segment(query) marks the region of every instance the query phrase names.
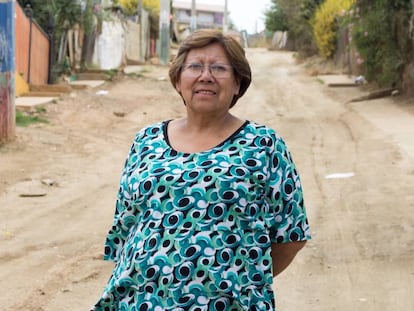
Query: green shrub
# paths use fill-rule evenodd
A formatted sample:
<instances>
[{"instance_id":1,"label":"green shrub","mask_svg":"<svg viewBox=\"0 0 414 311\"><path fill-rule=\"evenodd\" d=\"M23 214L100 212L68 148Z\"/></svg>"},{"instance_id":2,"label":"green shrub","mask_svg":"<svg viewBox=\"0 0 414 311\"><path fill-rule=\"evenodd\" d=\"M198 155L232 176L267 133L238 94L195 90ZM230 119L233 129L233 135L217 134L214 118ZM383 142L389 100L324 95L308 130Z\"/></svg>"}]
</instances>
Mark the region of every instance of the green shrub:
<instances>
[{"instance_id":1,"label":"green shrub","mask_svg":"<svg viewBox=\"0 0 414 311\"><path fill-rule=\"evenodd\" d=\"M408 31L411 8L408 1L382 0L373 2L361 1L357 1L357 5L358 15L354 15L351 21L353 26L352 31L353 42L360 55L360 64L368 81L376 81L380 86L396 86L401 84L405 64L408 64L412 59L412 45Z\"/></svg>"},{"instance_id":2,"label":"green shrub","mask_svg":"<svg viewBox=\"0 0 414 311\"><path fill-rule=\"evenodd\" d=\"M38 115L34 115L22 112L18 110L16 110L16 125L21 127L25 127L31 124L36 123L48 123L48 120ZM39 113L41 113L44 111L40 111L39 109Z\"/></svg>"},{"instance_id":3,"label":"green shrub","mask_svg":"<svg viewBox=\"0 0 414 311\"><path fill-rule=\"evenodd\" d=\"M272 4L265 13L266 18L265 23L267 31L288 31L290 44L298 53L298 58L305 58L317 54L318 50L313 40L313 33L311 24L315 11L324 0L271 0Z\"/></svg>"}]
</instances>

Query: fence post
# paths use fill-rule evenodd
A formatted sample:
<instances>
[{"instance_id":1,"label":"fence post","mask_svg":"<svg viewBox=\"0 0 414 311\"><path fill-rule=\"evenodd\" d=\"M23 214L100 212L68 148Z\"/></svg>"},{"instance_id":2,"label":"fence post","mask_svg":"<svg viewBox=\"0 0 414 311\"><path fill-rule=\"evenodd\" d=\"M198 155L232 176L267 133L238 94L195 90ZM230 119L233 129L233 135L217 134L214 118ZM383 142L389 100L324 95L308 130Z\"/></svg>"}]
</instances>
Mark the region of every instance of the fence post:
<instances>
[{"instance_id":1,"label":"fence post","mask_svg":"<svg viewBox=\"0 0 414 311\"><path fill-rule=\"evenodd\" d=\"M47 28L47 33L49 41L49 60L48 65L49 63L48 80L48 84L52 84L55 82L54 69L53 71L54 63L54 56L55 52L54 47L54 30L55 24L53 14L49 12Z\"/></svg>"},{"instance_id":2,"label":"fence post","mask_svg":"<svg viewBox=\"0 0 414 311\"><path fill-rule=\"evenodd\" d=\"M15 135L15 54L15 13L14 0L0 1L0 143L14 139Z\"/></svg>"},{"instance_id":3,"label":"fence post","mask_svg":"<svg viewBox=\"0 0 414 311\"><path fill-rule=\"evenodd\" d=\"M27 81L30 86L31 80L31 57L32 41L32 37L33 17L33 11L30 4L28 3L24 9L24 11L26 15L29 19L29 40L28 59L28 64Z\"/></svg>"}]
</instances>

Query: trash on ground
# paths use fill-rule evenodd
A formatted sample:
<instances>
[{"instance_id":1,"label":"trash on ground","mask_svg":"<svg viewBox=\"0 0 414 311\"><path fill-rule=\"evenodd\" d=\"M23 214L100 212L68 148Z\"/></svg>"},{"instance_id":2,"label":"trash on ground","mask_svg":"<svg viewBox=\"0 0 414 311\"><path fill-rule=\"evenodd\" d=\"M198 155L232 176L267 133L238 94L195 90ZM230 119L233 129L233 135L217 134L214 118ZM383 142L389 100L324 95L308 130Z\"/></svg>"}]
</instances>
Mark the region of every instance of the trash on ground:
<instances>
[{"instance_id":1,"label":"trash on ground","mask_svg":"<svg viewBox=\"0 0 414 311\"><path fill-rule=\"evenodd\" d=\"M96 95L103 96L107 95L109 92L106 90L100 90L96 92Z\"/></svg>"},{"instance_id":2,"label":"trash on ground","mask_svg":"<svg viewBox=\"0 0 414 311\"><path fill-rule=\"evenodd\" d=\"M327 179L335 179L350 178L354 176L355 174L352 172L349 172L345 173L339 173L329 174L324 177Z\"/></svg>"}]
</instances>

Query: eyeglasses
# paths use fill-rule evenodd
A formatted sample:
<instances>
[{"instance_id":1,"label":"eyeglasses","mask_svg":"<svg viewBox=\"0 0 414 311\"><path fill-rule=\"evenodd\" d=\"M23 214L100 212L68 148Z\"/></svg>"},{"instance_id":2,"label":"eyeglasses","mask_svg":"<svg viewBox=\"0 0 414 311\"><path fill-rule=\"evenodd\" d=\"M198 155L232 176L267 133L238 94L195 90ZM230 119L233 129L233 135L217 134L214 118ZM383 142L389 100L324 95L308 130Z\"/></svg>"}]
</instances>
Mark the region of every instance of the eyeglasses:
<instances>
[{"instance_id":1,"label":"eyeglasses","mask_svg":"<svg viewBox=\"0 0 414 311\"><path fill-rule=\"evenodd\" d=\"M183 70L186 74L187 76L194 77L199 77L204 71L206 67L207 67L209 71L214 78L220 79L225 78L229 78L231 75L233 71L233 67L230 65L224 64L220 64L204 65L200 63L187 63L182 65Z\"/></svg>"}]
</instances>

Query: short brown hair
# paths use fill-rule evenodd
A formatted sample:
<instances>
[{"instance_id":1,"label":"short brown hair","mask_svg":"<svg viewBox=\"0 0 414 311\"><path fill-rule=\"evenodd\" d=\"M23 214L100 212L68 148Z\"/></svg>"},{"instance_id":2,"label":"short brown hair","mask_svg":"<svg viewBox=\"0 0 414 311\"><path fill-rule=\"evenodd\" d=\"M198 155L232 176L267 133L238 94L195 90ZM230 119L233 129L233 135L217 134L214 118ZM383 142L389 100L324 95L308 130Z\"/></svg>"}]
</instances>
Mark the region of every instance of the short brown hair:
<instances>
[{"instance_id":1,"label":"short brown hair","mask_svg":"<svg viewBox=\"0 0 414 311\"><path fill-rule=\"evenodd\" d=\"M240 84L239 94L234 96L230 107L233 107L239 98L242 97L247 90L251 82L251 71L250 66L245 55L245 51L240 45L232 36L223 34L221 30L207 29L201 29L193 32L181 43L176 56L172 62L169 71L170 80L174 88L179 80L180 78L182 66L190 50L204 47L216 43L220 44L223 48L233 68L236 80L238 80Z\"/></svg>"}]
</instances>

